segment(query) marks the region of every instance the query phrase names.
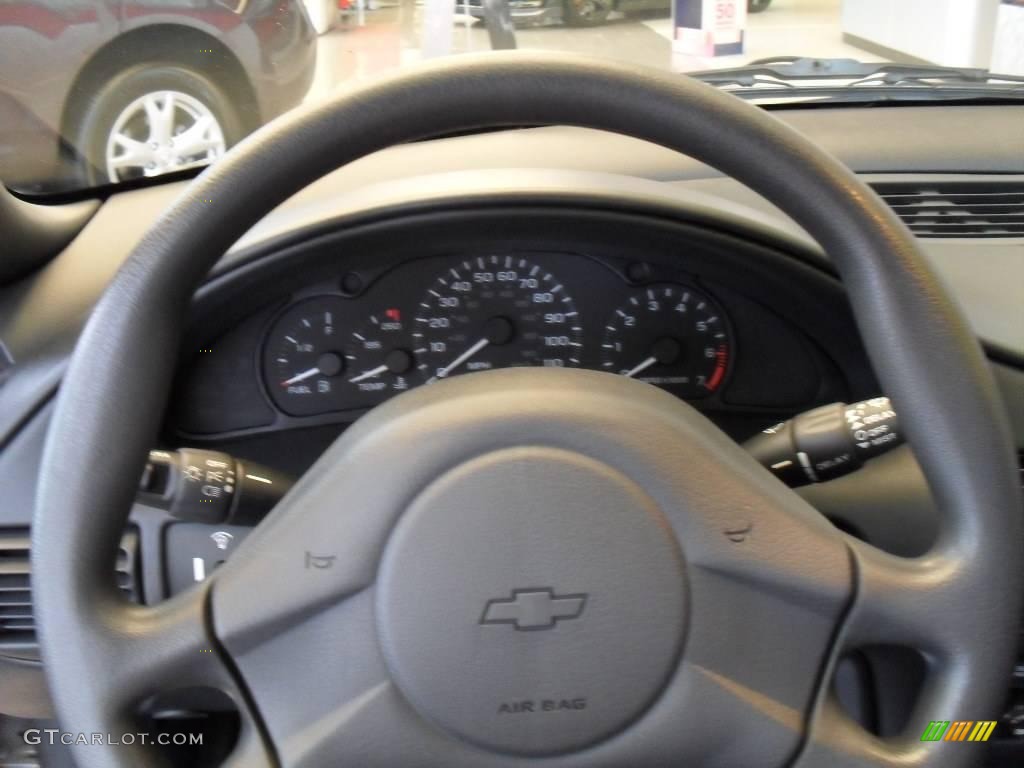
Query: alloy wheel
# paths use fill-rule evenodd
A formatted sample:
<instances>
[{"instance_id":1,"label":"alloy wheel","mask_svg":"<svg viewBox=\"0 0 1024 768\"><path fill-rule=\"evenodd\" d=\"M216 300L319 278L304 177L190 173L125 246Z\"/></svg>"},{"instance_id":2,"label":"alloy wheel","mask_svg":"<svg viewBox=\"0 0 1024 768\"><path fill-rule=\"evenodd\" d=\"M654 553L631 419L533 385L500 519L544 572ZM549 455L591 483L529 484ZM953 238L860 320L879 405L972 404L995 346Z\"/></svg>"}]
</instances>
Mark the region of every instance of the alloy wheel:
<instances>
[{"instance_id":1,"label":"alloy wheel","mask_svg":"<svg viewBox=\"0 0 1024 768\"><path fill-rule=\"evenodd\" d=\"M105 167L108 178L112 182L143 176L147 177L209 164L223 155L227 148L223 130L216 116L208 106L191 95L178 91L165 90L145 94L128 104L115 119L106 142Z\"/></svg>"}]
</instances>

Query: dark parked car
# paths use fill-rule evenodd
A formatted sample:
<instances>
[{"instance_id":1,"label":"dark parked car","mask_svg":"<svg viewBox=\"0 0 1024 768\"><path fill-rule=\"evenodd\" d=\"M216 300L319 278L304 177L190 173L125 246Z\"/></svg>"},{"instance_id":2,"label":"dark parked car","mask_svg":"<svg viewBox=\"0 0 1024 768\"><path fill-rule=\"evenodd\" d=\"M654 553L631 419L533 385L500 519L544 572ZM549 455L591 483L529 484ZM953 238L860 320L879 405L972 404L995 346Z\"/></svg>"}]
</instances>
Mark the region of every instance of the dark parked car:
<instances>
[{"instance_id":1,"label":"dark parked car","mask_svg":"<svg viewBox=\"0 0 1024 768\"><path fill-rule=\"evenodd\" d=\"M122 181L207 164L250 131L296 104L309 88L315 64L316 41L301 0L17 0L0 4L0 179L24 189L52 189L70 186Z\"/></svg>"},{"instance_id":2,"label":"dark parked car","mask_svg":"<svg viewBox=\"0 0 1024 768\"><path fill-rule=\"evenodd\" d=\"M512 19L517 22L539 24L562 22L571 26L588 26L603 23L612 11L627 13L656 10L668 11L671 7L671 0L508 0ZM485 18L485 0L456 0L456 7L479 19ZM748 11L752 13L762 12L768 8L772 0L748 0Z\"/></svg>"}]
</instances>

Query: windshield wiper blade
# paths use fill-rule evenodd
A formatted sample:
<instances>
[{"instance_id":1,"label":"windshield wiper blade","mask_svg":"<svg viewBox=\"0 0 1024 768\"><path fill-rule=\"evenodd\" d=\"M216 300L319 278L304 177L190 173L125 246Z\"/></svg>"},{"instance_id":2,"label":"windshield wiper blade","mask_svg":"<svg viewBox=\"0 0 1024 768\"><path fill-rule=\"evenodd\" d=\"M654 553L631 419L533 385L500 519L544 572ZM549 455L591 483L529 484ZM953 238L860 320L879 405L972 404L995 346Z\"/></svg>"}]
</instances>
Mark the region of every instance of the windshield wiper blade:
<instances>
[{"instance_id":1,"label":"windshield wiper blade","mask_svg":"<svg viewBox=\"0 0 1024 768\"><path fill-rule=\"evenodd\" d=\"M994 74L984 69L905 64L886 62L863 62L853 59L821 59L797 57L773 57L754 61L742 67L686 73L692 77L719 87L750 88L795 88L810 87L811 81L831 87L840 85L837 81L846 81L842 87L887 86L911 86L972 85L987 87L1018 89L1024 82L1024 76Z\"/></svg>"}]
</instances>

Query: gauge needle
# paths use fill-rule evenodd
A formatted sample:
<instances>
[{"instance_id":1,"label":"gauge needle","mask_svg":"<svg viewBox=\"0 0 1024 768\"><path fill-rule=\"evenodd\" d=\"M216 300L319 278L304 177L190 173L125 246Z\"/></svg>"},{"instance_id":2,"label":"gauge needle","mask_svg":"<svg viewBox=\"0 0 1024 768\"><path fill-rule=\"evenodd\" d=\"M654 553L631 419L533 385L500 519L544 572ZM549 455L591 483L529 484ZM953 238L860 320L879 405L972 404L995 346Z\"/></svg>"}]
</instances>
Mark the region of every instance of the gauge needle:
<instances>
[{"instance_id":1,"label":"gauge needle","mask_svg":"<svg viewBox=\"0 0 1024 768\"><path fill-rule=\"evenodd\" d=\"M489 338L482 338L475 343L456 358L448 365L438 370L436 376L431 379L429 383L448 376L455 369L464 363L490 344Z\"/></svg>"},{"instance_id":2,"label":"gauge needle","mask_svg":"<svg viewBox=\"0 0 1024 768\"><path fill-rule=\"evenodd\" d=\"M644 371L657 363L658 361L657 357L651 356L646 359L636 366L623 374L626 377L633 377Z\"/></svg>"},{"instance_id":3,"label":"gauge needle","mask_svg":"<svg viewBox=\"0 0 1024 768\"><path fill-rule=\"evenodd\" d=\"M294 376L282 382L280 386L288 386L302 381L318 374L321 372L319 367L313 367Z\"/></svg>"},{"instance_id":4,"label":"gauge needle","mask_svg":"<svg viewBox=\"0 0 1024 768\"><path fill-rule=\"evenodd\" d=\"M372 378L389 371L388 365L380 365L378 367L368 370L353 378L349 379L349 383L357 383L367 379Z\"/></svg>"}]
</instances>

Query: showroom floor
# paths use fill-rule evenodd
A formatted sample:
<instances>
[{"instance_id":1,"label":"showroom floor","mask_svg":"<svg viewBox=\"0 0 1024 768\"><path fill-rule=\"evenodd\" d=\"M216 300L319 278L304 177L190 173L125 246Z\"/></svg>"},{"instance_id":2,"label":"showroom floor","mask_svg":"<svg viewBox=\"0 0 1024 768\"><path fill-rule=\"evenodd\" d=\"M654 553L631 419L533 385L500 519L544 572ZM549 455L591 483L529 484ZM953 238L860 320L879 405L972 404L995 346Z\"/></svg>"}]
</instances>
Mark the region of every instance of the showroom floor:
<instances>
[{"instance_id":1,"label":"showroom floor","mask_svg":"<svg viewBox=\"0 0 1024 768\"><path fill-rule=\"evenodd\" d=\"M877 57L843 42L840 24L840 0L775 0L767 12L749 15L745 55L707 59L673 56L670 43L672 22L666 14L649 13L642 17L612 18L604 25L588 28L571 28L562 26L520 27L516 33L518 48L570 51L630 61L678 71L738 65L764 56L785 54L827 58L838 57L877 61ZM343 17L338 27L320 37L318 72L307 100L318 100L338 86L399 65L421 60L423 4L405 0L404 5L392 4L364 12L364 26L359 26L354 14ZM450 50L454 53L491 49L485 26L457 14L451 28ZM449 48L441 34L440 48Z\"/></svg>"}]
</instances>

